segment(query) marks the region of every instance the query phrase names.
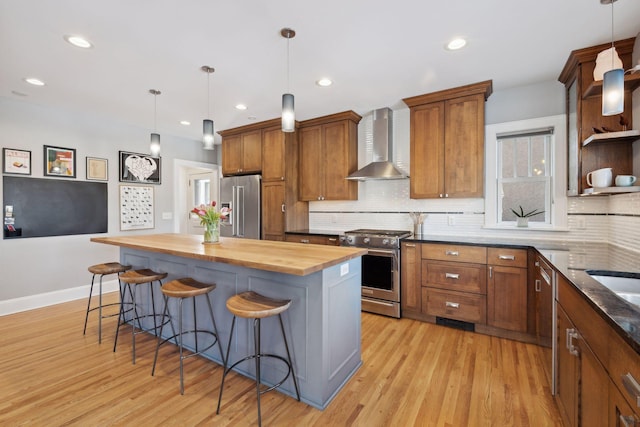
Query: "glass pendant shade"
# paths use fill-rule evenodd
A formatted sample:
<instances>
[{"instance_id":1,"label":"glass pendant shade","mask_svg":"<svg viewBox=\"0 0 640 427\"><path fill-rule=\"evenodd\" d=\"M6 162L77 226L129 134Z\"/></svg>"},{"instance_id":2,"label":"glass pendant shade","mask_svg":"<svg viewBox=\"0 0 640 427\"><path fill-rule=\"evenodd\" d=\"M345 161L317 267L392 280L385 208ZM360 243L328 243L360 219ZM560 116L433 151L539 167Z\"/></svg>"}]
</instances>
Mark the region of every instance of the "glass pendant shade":
<instances>
[{"instance_id":1,"label":"glass pendant shade","mask_svg":"<svg viewBox=\"0 0 640 427\"><path fill-rule=\"evenodd\" d=\"M285 93L282 97L282 132L294 132L295 128L295 121L294 98L294 94Z\"/></svg>"},{"instance_id":2,"label":"glass pendant shade","mask_svg":"<svg viewBox=\"0 0 640 427\"><path fill-rule=\"evenodd\" d=\"M624 70L621 68L610 70L604 73L603 81L602 104L602 116L608 116L616 115L622 113L624 109Z\"/></svg>"},{"instance_id":3,"label":"glass pendant shade","mask_svg":"<svg viewBox=\"0 0 640 427\"><path fill-rule=\"evenodd\" d=\"M150 142L150 153L154 156L158 156L160 153L160 134L156 133L151 133Z\"/></svg>"},{"instance_id":4,"label":"glass pendant shade","mask_svg":"<svg viewBox=\"0 0 640 427\"><path fill-rule=\"evenodd\" d=\"M214 150L214 124L212 120L206 119L203 122L203 149L208 150Z\"/></svg>"}]
</instances>

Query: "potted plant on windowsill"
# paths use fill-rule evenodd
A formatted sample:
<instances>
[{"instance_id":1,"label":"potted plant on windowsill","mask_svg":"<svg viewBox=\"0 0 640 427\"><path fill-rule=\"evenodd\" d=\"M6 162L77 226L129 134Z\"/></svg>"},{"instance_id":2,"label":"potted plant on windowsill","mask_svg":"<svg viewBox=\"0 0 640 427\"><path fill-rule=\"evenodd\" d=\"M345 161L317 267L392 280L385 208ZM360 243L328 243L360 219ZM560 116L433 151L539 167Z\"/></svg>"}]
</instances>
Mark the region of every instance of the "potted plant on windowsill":
<instances>
[{"instance_id":1,"label":"potted plant on windowsill","mask_svg":"<svg viewBox=\"0 0 640 427\"><path fill-rule=\"evenodd\" d=\"M512 209L511 210L517 218L517 227L528 227L529 218L540 214L544 213L544 210L540 211L536 209L526 213L521 205L519 207L519 211Z\"/></svg>"}]
</instances>

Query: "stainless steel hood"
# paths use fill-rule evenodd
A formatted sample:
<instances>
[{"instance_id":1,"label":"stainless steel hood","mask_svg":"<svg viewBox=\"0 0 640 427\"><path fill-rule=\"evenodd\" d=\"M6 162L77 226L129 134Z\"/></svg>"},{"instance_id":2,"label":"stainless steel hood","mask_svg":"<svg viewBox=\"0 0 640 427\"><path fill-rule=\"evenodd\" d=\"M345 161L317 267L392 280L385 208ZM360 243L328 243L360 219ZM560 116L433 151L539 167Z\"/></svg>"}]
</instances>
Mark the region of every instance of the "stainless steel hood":
<instances>
[{"instance_id":1,"label":"stainless steel hood","mask_svg":"<svg viewBox=\"0 0 640 427\"><path fill-rule=\"evenodd\" d=\"M347 179L363 181L370 180L407 179L409 176L393 164L393 113L391 109L387 108L373 110L372 116L373 120L371 135L367 135L367 138L372 138L372 143L373 161L364 167L348 176Z\"/></svg>"}]
</instances>

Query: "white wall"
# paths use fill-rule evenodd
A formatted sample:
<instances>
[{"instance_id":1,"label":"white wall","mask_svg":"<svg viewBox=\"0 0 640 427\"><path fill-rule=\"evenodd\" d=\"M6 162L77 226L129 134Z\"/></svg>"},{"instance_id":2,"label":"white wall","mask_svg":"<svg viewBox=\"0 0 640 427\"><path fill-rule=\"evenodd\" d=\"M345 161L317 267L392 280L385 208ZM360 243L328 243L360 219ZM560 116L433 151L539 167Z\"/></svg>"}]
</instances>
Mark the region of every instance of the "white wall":
<instances>
[{"instance_id":1,"label":"white wall","mask_svg":"<svg viewBox=\"0 0 640 427\"><path fill-rule=\"evenodd\" d=\"M150 129L112 122L84 113L53 109L8 98L0 97L0 131L2 147L30 150L32 157L32 177L43 177L43 145L76 148L77 180L86 180L85 157L108 158L108 235L173 232L174 220L162 218L162 213L174 214L174 158L213 164L217 155L215 151L202 150L200 141L182 139L163 134L160 127L162 150L161 185L155 185L155 230L120 232L119 227L119 209L118 150L147 153ZM17 302L20 298L49 293L52 299L70 289L89 284L91 277L87 270L90 265L119 259L119 248L89 242L90 237L106 235L98 234L0 240L0 270L2 274L0 285L0 315L3 301ZM38 208L38 201L34 200L34 208ZM3 190L0 186L0 200Z\"/></svg>"}]
</instances>

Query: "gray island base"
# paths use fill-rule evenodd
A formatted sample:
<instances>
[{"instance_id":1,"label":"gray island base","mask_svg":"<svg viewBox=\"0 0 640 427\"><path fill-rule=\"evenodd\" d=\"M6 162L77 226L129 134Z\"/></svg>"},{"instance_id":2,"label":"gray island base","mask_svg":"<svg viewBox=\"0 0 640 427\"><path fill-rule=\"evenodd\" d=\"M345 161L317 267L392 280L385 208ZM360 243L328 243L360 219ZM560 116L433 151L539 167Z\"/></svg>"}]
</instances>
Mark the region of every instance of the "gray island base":
<instances>
[{"instance_id":1,"label":"gray island base","mask_svg":"<svg viewBox=\"0 0 640 427\"><path fill-rule=\"evenodd\" d=\"M282 315L298 382L302 401L318 409L324 409L361 365L361 331L360 298L361 258L358 256L306 275L295 275L150 251L120 247L120 261L136 269L147 268L169 274L166 281L187 276L206 283L214 283L218 286L211 294L211 301L224 352L228 344L232 315L226 308L226 300L237 293L252 290L269 297L292 300L291 307ZM230 360L234 361L253 352L252 321L238 318L231 345ZM266 353L286 355L276 316L262 320L262 350ZM267 358L262 360L262 382L269 385L279 382L286 374L286 367L276 359ZM199 296L196 307L198 328L212 328L205 302ZM151 299L146 287L141 287L136 298L143 310L150 311ZM255 380L253 361L238 365L236 371ZM184 330L192 329L192 304L184 304ZM222 358L216 345L203 355L222 365ZM291 396L296 396L291 376L278 390ZM191 350L195 349L193 333L184 336L184 345ZM157 311L163 307L161 292L154 292ZM207 345L206 334L199 343L200 347ZM163 337L171 335L168 327L163 330ZM176 306L170 306L172 314L178 312ZM152 322L148 320L144 327L150 327ZM221 379L216 377L211 380L217 382Z\"/></svg>"}]
</instances>

